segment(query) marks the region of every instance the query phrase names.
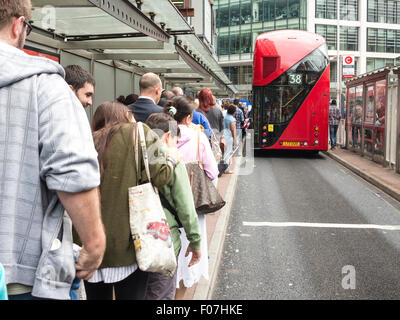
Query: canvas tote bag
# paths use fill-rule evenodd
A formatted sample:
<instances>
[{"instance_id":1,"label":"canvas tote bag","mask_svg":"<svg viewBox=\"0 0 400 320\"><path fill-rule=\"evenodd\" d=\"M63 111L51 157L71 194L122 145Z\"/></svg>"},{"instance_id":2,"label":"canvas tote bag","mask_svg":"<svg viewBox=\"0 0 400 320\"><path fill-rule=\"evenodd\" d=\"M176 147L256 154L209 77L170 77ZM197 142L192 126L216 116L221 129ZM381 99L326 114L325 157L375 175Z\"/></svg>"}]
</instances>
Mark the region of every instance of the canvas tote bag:
<instances>
[{"instance_id":1,"label":"canvas tote bag","mask_svg":"<svg viewBox=\"0 0 400 320\"><path fill-rule=\"evenodd\" d=\"M204 171L202 163L199 157L200 132L198 130L197 135L198 140L197 147L197 152L196 161L185 163L191 186L195 207L198 214L204 214L211 213L217 211L223 207L226 202L222 198L214 185L211 180Z\"/></svg>"},{"instance_id":2,"label":"canvas tote bag","mask_svg":"<svg viewBox=\"0 0 400 320\"><path fill-rule=\"evenodd\" d=\"M173 245L171 232L163 209L160 200L157 188L152 187L149 166L148 157L145 140L145 136L142 123L138 121L137 126L137 130L133 129L133 139L135 151L136 169L138 173L139 168L138 157L138 140L140 140L140 144L142 151L146 174L149 182L144 184L135 186L128 189L129 199L130 228L133 239L137 262L140 270L147 272L156 272L170 276L174 274L177 264Z\"/></svg>"}]
</instances>

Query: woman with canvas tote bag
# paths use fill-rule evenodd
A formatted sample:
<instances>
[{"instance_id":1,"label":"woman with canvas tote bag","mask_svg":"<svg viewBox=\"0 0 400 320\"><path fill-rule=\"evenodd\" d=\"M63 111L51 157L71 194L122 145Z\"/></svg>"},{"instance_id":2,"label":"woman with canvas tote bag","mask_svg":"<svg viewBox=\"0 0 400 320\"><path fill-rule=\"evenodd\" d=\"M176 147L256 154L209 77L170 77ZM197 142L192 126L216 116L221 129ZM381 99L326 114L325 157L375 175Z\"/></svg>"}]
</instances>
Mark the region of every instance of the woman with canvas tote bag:
<instances>
[{"instance_id":1,"label":"woman with canvas tote bag","mask_svg":"<svg viewBox=\"0 0 400 320\"><path fill-rule=\"evenodd\" d=\"M136 128L132 114L126 106L117 102L105 102L97 108L92 121L93 137L99 160L101 175L100 193L101 197L102 218L105 228L107 245L102 264L91 279L85 282L86 295L88 300L112 300L114 290L116 299L143 300L146 292L148 273L138 269L129 221L128 188L148 182L142 155L141 148L139 148L139 170L136 170L134 153L133 132ZM152 183L157 189L171 182L173 174L173 166L170 162L175 162L171 152L168 159L156 151L150 154L150 162L149 169ZM148 150L158 150L160 143L158 136L143 123L143 128L146 139L146 146Z\"/></svg>"}]
</instances>

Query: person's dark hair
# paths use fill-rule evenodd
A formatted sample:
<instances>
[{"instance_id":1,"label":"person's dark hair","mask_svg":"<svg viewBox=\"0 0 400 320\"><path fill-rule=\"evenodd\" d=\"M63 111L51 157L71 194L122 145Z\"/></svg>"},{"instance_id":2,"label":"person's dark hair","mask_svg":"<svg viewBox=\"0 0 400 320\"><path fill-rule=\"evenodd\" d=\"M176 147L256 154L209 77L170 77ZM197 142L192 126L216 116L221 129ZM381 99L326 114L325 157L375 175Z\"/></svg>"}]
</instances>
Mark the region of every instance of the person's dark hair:
<instances>
[{"instance_id":1,"label":"person's dark hair","mask_svg":"<svg viewBox=\"0 0 400 320\"><path fill-rule=\"evenodd\" d=\"M230 104L227 109L227 113L231 115L235 115L234 114L236 111L236 107L237 109L236 105L232 104Z\"/></svg>"},{"instance_id":2,"label":"person's dark hair","mask_svg":"<svg viewBox=\"0 0 400 320\"><path fill-rule=\"evenodd\" d=\"M126 96L126 97L122 95L117 98L116 100L121 103L128 106L129 105L134 103L138 99L138 95L133 93Z\"/></svg>"},{"instance_id":3,"label":"person's dark hair","mask_svg":"<svg viewBox=\"0 0 400 320\"><path fill-rule=\"evenodd\" d=\"M332 105L336 105L337 104L335 99L333 99L331 103Z\"/></svg>"},{"instance_id":4,"label":"person's dark hair","mask_svg":"<svg viewBox=\"0 0 400 320\"><path fill-rule=\"evenodd\" d=\"M31 20L32 16L32 8L30 0L0 0L0 30L1 30L10 23L13 17L19 17L24 16L26 21Z\"/></svg>"},{"instance_id":5,"label":"person's dark hair","mask_svg":"<svg viewBox=\"0 0 400 320\"><path fill-rule=\"evenodd\" d=\"M91 125L93 132L93 138L95 147L98 154L98 158L100 169L101 178L103 176L104 168L103 162L106 151L109 144L114 134L124 125L131 122L129 121L131 120L128 116L130 112L129 108L123 104L115 101L109 101L101 104L96 110L93 116L92 120Z\"/></svg>"},{"instance_id":6,"label":"person's dark hair","mask_svg":"<svg viewBox=\"0 0 400 320\"><path fill-rule=\"evenodd\" d=\"M146 123L149 127L161 137L165 133L169 131L171 132L171 136L173 137L178 136L179 138L180 134L180 130L177 124L177 122L170 114L164 113L153 113L147 118Z\"/></svg>"},{"instance_id":7,"label":"person's dark hair","mask_svg":"<svg viewBox=\"0 0 400 320\"><path fill-rule=\"evenodd\" d=\"M195 110L195 106L192 100L185 96L177 96L173 98L174 99L168 101L164 107L164 112L173 116L175 120L179 123L181 123L187 116L192 115L194 110Z\"/></svg>"},{"instance_id":8,"label":"person's dark hair","mask_svg":"<svg viewBox=\"0 0 400 320\"><path fill-rule=\"evenodd\" d=\"M224 99L222 102L222 108L225 110L227 110L230 104L230 101L228 99Z\"/></svg>"},{"instance_id":9,"label":"person's dark hair","mask_svg":"<svg viewBox=\"0 0 400 320\"><path fill-rule=\"evenodd\" d=\"M172 91L168 90L164 90L161 95L161 98L166 98L164 99L170 100L175 97L175 95Z\"/></svg>"},{"instance_id":10,"label":"person's dark hair","mask_svg":"<svg viewBox=\"0 0 400 320\"><path fill-rule=\"evenodd\" d=\"M84 86L86 82L91 84L95 87L95 81L92 75L87 71L78 65L70 65L66 67L65 68L65 81L66 81L68 85L70 85L77 91L83 87L85 87Z\"/></svg>"},{"instance_id":11,"label":"person's dark hair","mask_svg":"<svg viewBox=\"0 0 400 320\"><path fill-rule=\"evenodd\" d=\"M239 104L240 100L238 99L234 99L233 104L237 106L239 106Z\"/></svg>"}]
</instances>

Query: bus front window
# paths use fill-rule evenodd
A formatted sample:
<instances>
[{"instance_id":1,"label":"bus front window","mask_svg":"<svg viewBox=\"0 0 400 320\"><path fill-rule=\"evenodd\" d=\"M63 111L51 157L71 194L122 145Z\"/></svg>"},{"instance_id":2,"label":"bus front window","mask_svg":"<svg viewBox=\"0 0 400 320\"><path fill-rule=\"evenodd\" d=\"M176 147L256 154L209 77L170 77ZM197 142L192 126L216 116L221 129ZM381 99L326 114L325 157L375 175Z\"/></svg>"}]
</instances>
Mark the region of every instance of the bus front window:
<instances>
[{"instance_id":1,"label":"bus front window","mask_svg":"<svg viewBox=\"0 0 400 320\"><path fill-rule=\"evenodd\" d=\"M263 87L254 88L255 94L265 98L260 100L263 102L262 123L281 124L289 123L297 111L328 65L329 61L326 52L326 46L324 45L311 53L269 84Z\"/></svg>"}]
</instances>

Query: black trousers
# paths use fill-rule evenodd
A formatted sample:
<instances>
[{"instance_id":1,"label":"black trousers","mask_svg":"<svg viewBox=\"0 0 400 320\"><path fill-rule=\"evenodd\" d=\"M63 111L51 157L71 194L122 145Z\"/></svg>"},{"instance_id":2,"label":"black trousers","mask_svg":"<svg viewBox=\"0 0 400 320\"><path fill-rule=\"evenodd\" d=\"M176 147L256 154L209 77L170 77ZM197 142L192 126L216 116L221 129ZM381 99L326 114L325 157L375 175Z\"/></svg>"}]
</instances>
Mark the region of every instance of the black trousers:
<instances>
[{"instance_id":1,"label":"black trousers","mask_svg":"<svg viewBox=\"0 0 400 320\"><path fill-rule=\"evenodd\" d=\"M148 273L137 269L136 271L126 278L118 282L114 283L106 283L102 282L96 283L92 283L85 281L84 282L85 289L87 297L87 300L113 300L113 288L115 291L115 296L116 300L144 300L145 298L147 289Z\"/></svg>"}]
</instances>

